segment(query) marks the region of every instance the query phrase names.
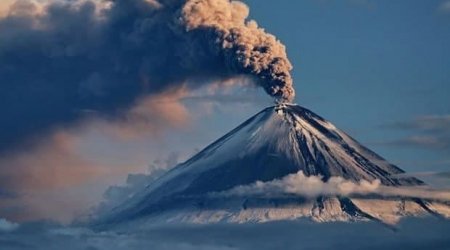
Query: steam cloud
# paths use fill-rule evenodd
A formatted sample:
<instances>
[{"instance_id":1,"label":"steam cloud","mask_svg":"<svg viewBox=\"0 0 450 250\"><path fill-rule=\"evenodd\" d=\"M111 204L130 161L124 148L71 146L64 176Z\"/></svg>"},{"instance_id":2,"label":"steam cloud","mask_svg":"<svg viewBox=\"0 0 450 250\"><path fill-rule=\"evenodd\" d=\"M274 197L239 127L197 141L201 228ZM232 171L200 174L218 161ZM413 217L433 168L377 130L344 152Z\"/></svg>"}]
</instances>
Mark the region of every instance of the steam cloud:
<instances>
[{"instance_id":1,"label":"steam cloud","mask_svg":"<svg viewBox=\"0 0 450 250\"><path fill-rule=\"evenodd\" d=\"M12 5L6 16L0 18L0 77L2 83L0 87L0 112L4 117L0 134L0 152L28 139L59 126L71 124L83 118L84 110L94 110L103 116L116 117L135 104L142 97L180 88L194 89L214 80L225 80L241 75L249 76L270 95L280 101L291 101L294 96L290 71L292 67L286 55L285 48L273 35L268 34L253 21L248 21L249 8L241 2L224 0L126 0L104 1L82 0L62 2L57 1L38 6L30 0L21 0Z\"/></svg>"}]
</instances>

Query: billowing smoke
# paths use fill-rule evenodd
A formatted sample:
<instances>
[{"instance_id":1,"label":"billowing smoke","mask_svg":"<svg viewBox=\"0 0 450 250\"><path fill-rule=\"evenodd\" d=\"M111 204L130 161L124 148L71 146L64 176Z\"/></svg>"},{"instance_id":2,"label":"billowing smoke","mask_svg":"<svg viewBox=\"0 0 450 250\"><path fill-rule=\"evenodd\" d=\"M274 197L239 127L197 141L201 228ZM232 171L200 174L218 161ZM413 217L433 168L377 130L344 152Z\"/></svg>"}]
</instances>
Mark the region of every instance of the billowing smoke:
<instances>
[{"instance_id":1,"label":"billowing smoke","mask_svg":"<svg viewBox=\"0 0 450 250\"><path fill-rule=\"evenodd\" d=\"M248 7L239 1L220 0L125 0L103 1L96 0L50 1L39 7L32 0L20 0L13 4L5 16L0 18L0 112L3 116L0 137L0 152L17 144L58 127L71 124L83 118L88 110L105 117L117 117L137 103L142 97L180 88L193 89L217 80L225 80L242 75L248 76L268 93L279 101L292 101L294 94L290 72L292 67L286 55L285 48L276 38L257 26L256 22L247 20L249 12Z\"/></svg>"},{"instance_id":2,"label":"billowing smoke","mask_svg":"<svg viewBox=\"0 0 450 250\"><path fill-rule=\"evenodd\" d=\"M204 33L212 35L209 45L213 46L211 50L216 52L224 61L226 68L237 73L244 73L252 75L258 79L258 83L264 88L269 95L273 96L282 101L292 101L295 95L290 74L292 67L287 57L286 53L285 46L272 35L267 33L257 25L255 21L246 21L249 14L249 10L247 6L240 1L218 0L205 0L201 1L188 1L182 9L182 23L187 26L187 31Z\"/></svg>"}]
</instances>

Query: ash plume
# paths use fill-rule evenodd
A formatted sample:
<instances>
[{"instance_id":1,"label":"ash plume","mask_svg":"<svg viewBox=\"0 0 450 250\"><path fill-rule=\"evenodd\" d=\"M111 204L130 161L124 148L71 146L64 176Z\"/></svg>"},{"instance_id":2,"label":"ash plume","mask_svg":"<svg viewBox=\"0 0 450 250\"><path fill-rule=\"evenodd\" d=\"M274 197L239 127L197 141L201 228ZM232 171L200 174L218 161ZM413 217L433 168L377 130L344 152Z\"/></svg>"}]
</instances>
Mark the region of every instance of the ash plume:
<instances>
[{"instance_id":1,"label":"ash plume","mask_svg":"<svg viewBox=\"0 0 450 250\"><path fill-rule=\"evenodd\" d=\"M294 96L290 71L292 67L286 55L285 48L276 38L257 26L256 22L248 20L249 8L240 1L218 0L120 0L100 1L96 0L50 1L38 4L30 0L18 0L0 20L0 112L4 117L0 134L0 152L35 136L45 134L56 127L73 124L83 118L84 110L94 110L103 117L116 117L134 105L143 97L181 88L193 89L217 80L225 80L242 75L249 76L270 95L281 102L291 101Z\"/></svg>"},{"instance_id":2,"label":"ash plume","mask_svg":"<svg viewBox=\"0 0 450 250\"><path fill-rule=\"evenodd\" d=\"M249 8L240 1L218 0L203 0L201 1L188 1L182 9L182 21L186 26L188 31L197 31L204 32L212 37L209 39L216 42L209 43L219 56L223 58L225 65L229 69L236 73L244 73L252 75L256 77L259 85L265 89L267 93L281 101L285 101L289 102L293 100L295 93L292 84L292 79L290 73L292 66L289 61L286 54L285 46L272 35L267 33L257 25L255 21L246 21L249 14Z\"/></svg>"}]
</instances>

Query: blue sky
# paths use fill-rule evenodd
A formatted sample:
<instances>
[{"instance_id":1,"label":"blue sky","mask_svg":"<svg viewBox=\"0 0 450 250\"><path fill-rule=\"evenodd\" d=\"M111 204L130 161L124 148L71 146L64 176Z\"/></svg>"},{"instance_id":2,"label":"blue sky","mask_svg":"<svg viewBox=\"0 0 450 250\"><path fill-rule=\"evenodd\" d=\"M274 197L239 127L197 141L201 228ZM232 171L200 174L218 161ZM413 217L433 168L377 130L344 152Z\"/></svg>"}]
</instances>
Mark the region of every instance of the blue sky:
<instances>
[{"instance_id":1,"label":"blue sky","mask_svg":"<svg viewBox=\"0 0 450 250\"><path fill-rule=\"evenodd\" d=\"M450 20L450 11L444 9L445 1L423 1L419 0L391 1L384 0L378 1L344 1L322 0L288 1L290 0L268 1L246 0L251 9L251 16L263 27L278 37L287 47L288 55L294 66L293 75L297 95L296 102L309 108L331 121L370 148L409 171L440 170L450 170L449 150L404 145L392 146L387 143L418 133L417 131L387 128L388 124L410 121L422 116L437 115L442 116L450 113Z\"/></svg>"}]
</instances>

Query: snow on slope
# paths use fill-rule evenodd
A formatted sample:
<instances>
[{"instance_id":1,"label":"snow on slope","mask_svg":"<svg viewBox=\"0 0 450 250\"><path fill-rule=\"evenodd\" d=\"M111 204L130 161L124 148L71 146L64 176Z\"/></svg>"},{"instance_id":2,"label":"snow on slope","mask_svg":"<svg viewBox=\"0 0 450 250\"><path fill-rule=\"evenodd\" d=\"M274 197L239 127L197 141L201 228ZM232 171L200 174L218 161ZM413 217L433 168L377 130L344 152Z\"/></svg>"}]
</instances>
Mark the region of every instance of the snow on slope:
<instances>
[{"instance_id":1,"label":"snow on slope","mask_svg":"<svg viewBox=\"0 0 450 250\"><path fill-rule=\"evenodd\" d=\"M210 145L189 160L179 165L148 186L142 191L120 206L102 220L107 223L117 223L144 218L151 220L186 221L207 223L216 221L239 222L256 221L261 222L286 218L310 217L317 221L373 219L395 221L401 216L409 214L428 214L443 210L442 208L431 210L431 205L420 200L412 200L398 199L372 207L372 200L322 196L315 199L294 197L290 196L265 199L258 197L212 197L208 194L226 191L239 186L249 185L258 181L265 182L276 180L301 171L307 176L321 176L324 182L335 176L354 182L367 181L371 182L376 180L386 186L403 186L422 185L422 181L409 177L394 177L404 172L360 144L330 123L312 112L299 106L283 104L265 109ZM433 207L447 207L445 203Z\"/></svg>"}]
</instances>

